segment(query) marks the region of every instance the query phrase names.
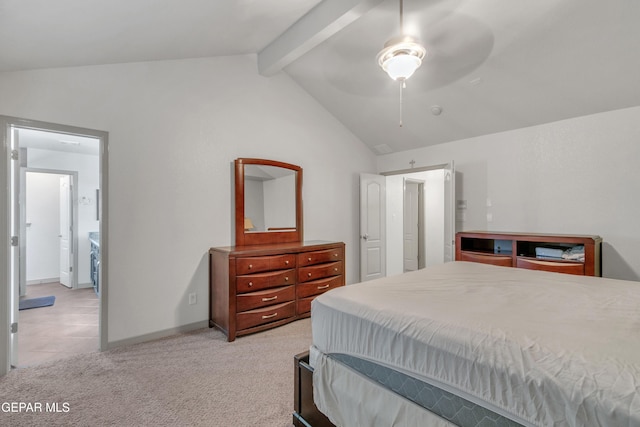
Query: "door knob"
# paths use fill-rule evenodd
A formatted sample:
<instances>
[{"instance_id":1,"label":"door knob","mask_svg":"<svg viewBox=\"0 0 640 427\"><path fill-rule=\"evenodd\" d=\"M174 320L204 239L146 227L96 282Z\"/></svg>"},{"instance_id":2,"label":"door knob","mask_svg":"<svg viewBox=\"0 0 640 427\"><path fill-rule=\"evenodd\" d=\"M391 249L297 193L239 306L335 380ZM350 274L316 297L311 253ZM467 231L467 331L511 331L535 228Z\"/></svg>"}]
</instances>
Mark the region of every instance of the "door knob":
<instances>
[{"instance_id":1,"label":"door knob","mask_svg":"<svg viewBox=\"0 0 640 427\"><path fill-rule=\"evenodd\" d=\"M365 234L361 236L362 239L367 240L368 240L368 236L369 238L368 234Z\"/></svg>"}]
</instances>

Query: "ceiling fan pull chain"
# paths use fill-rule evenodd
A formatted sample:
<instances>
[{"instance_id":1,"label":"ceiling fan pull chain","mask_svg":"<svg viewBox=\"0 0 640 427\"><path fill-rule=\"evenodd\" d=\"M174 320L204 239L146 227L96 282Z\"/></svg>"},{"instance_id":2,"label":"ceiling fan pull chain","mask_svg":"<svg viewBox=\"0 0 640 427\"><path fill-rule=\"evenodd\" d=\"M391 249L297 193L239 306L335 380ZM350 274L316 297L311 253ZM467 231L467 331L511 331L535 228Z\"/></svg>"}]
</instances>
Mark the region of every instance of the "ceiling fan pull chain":
<instances>
[{"instance_id":1,"label":"ceiling fan pull chain","mask_svg":"<svg viewBox=\"0 0 640 427\"><path fill-rule=\"evenodd\" d=\"M403 118L402 120L403 112L403 90L406 86L405 82L406 81L402 80L400 86L399 108L399 127L403 127Z\"/></svg>"}]
</instances>

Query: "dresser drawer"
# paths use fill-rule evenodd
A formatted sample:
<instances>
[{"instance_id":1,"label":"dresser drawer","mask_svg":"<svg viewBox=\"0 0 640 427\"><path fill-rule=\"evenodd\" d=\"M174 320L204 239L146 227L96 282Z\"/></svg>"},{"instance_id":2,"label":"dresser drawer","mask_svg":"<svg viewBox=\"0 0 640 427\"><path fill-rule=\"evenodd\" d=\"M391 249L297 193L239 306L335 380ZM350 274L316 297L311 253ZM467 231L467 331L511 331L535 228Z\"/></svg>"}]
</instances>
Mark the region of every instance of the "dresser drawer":
<instances>
[{"instance_id":1,"label":"dresser drawer","mask_svg":"<svg viewBox=\"0 0 640 427\"><path fill-rule=\"evenodd\" d=\"M501 266L512 267L512 256L483 254L474 252L461 252L459 261L467 261L494 265Z\"/></svg>"},{"instance_id":2,"label":"dresser drawer","mask_svg":"<svg viewBox=\"0 0 640 427\"><path fill-rule=\"evenodd\" d=\"M517 260L517 267L520 268L536 270L579 275L584 275L584 263L575 263L563 261L550 261L538 259L518 257Z\"/></svg>"},{"instance_id":3,"label":"dresser drawer","mask_svg":"<svg viewBox=\"0 0 640 427\"><path fill-rule=\"evenodd\" d=\"M288 302L248 311L237 313L236 317L237 323L237 329L241 330L295 316L295 301Z\"/></svg>"},{"instance_id":4,"label":"dresser drawer","mask_svg":"<svg viewBox=\"0 0 640 427\"><path fill-rule=\"evenodd\" d=\"M337 248L319 251L309 252L298 254L297 259L297 265L301 267L318 264L343 260L344 259L343 248Z\"/></svg>"},{"instance_id":5,"label":"dresser drawer","mask_svg":"<svg viewBox=\"0 0 640 427\"><path fill-rule=\"evenodd\" d=\"M297 314L299 315L303 315L309 313L311 310L311 304L315 297L311 296L313 297L299 298L297 301Z\"/></svg>"},{"instance_id":6,"label":"dresser drawer","mask_svg":"<svg viewBox=\"0 0 640 427\"><path fill-rule=\"evenodd\" d=\"M273 272L253 274L249 275L237 276L236 281L236 287L237 293L253 292L259 290L276 287L295 284L295 270L291 269L292 270L277 271Z\"/></svg>"},{"instance_id":7,"label":"dresser drawer","mask_svg":"<svg viewBox=\"0 0 640 427\"><path fill-rule=\"evenodd\" d=\"M239 258L236 261L236 274L241 275L267 271L295 268L296 256L295 254L285 254L285 255Z\"/></svg>"},{"instance_id":8,"label":"dresser drawer","mask_svg":"<svg viewBox=\"0 0 640 427\"><path fill-rule=\"evenodd\" d=\"M295 299L295 286L288 286L284 287L274 288L255 292L237 295L236 310L239 312L267 306L280 303L292 301Z\"/></svg>"},{"instance_id":9,"label":"dresser drawer","mask_svg":"<svg viewBox=\"0 0 640 427\"><path fill-rule=\"evenodd\" d=\"M343 261L335 262L304 267L298 268L298 283L306 282L326 277L339 275L343 274Z\"/></svg>"},{"instance_id":10,"label":"dresser drawer","mask_svg":"<svg viewBox=\"0 0 640 427\"><path fill-rule=\"evenodd\" d=\"M299 284L297 286L297 294L298 298L303 298L307 297L321 294L331 289L344 285L344 276L341 275L339 276L330 277Z\"/></svg>"}]
</instances>

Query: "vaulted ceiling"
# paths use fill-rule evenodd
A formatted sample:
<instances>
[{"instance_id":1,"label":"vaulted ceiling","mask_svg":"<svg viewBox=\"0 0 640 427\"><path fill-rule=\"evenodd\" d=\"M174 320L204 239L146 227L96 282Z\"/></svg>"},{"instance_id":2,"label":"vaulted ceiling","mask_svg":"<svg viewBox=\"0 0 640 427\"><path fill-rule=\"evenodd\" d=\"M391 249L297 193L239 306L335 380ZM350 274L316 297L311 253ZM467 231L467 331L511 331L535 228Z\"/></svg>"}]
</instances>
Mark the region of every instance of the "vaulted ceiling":
<instances>
[{"instance_id":1,"label":"vaulted ceiling","mask_svg":"<svg viewBox=\"0 0 640 427\"><path fill-rule=\"evenodd\" d=\"M400 109L400 87L377 66L376 55L387 40L399 34L399 0L60 0L0 0L0 72L33 69L257 53L259 73L268 76L284 71L376 153L394 152L632 106L640 105L640 4L637 0L404 0L404 32L419 38L429 53L421 66L407 82Z\"/></svg>"}]
</instances>

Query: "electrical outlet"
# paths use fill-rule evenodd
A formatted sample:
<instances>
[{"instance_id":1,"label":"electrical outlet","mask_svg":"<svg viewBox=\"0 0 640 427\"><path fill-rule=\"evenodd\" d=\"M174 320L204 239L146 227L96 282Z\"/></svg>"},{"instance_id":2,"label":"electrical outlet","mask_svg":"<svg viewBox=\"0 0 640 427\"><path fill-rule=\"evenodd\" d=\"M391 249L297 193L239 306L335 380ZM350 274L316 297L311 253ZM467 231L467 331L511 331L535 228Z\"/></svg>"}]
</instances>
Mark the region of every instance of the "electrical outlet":
<instances>
[{"instance_id":1,"label":"electrical outlet","mask_svg":"<svg viewBox=\"0 0 640 427\"><path fill-rule=\"evenodd\" d=\"M189 305L193 305L197 303L197 294L195 293L190 293L189 296Z\"/></svg>"}]
</instances>

